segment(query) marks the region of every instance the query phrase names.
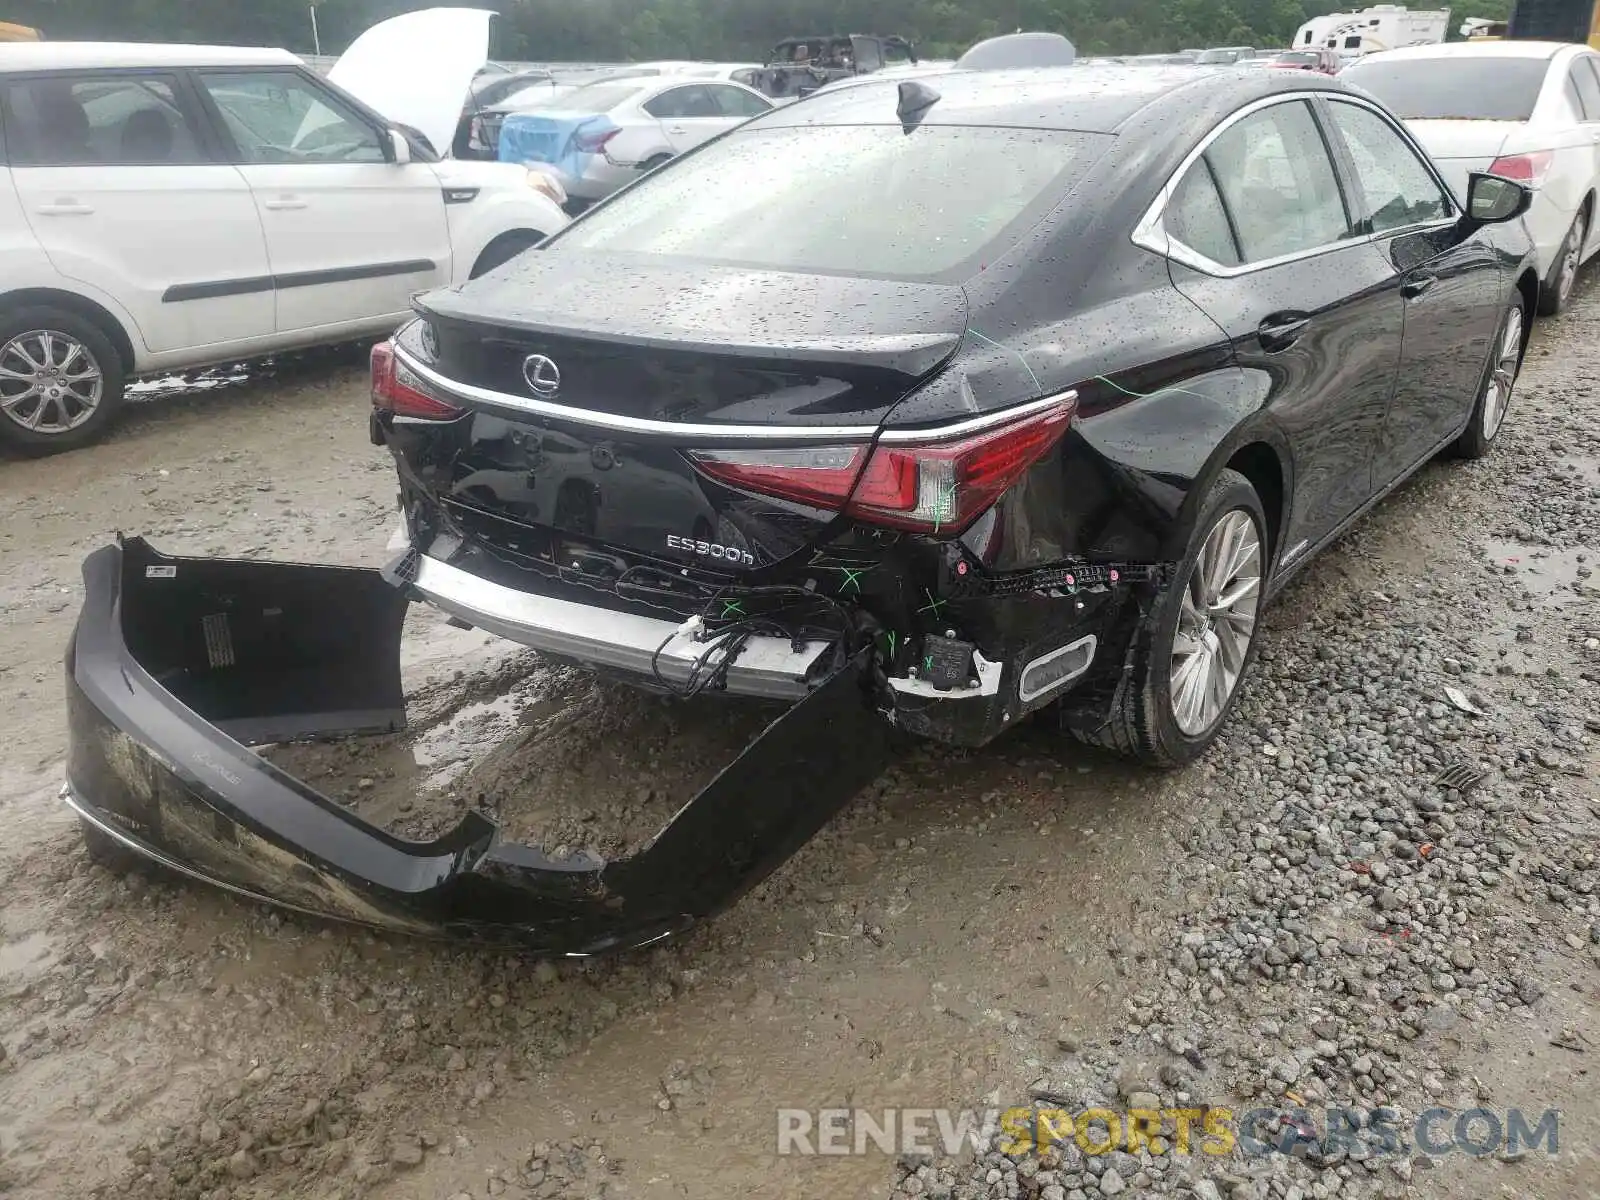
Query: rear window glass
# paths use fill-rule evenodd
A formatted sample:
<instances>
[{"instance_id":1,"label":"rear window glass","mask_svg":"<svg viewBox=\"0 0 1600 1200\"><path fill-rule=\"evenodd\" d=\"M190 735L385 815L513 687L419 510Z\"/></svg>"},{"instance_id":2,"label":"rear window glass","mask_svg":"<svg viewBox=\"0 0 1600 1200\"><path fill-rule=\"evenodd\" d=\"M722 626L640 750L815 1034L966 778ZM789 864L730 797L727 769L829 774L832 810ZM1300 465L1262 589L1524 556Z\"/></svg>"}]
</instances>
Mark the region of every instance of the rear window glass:
<instances>
[{"instance_id":1,"label":"rear window glass","mask_svg":"<svg viewBox=\"0 0 1600 1200\"><path fill-rule=\"evenodd\" d=\"M641 83L602 83L583 86L553 100L546 107L551 109L597 113L607 112L618 105L639 94L648 85Z\"/></svg>"},{"instance_id":2,"label":"rear window glass","mask_svg":"<svg viewBox=\"0 0 1600 1200\"><path fill-rule=\"evenodd\" d=\"M783 271L838 273L916 280L966 276L1002 253L1063 198L1072 181L1110 144L1112 135L1012 128L924 126L907 135L899 126L812 126L742 130L664 168L571 226L551 246L646 254Z\"/></svg>"},{"instance_id":3,"label":"rear window glass","mask_svg":"<svg viewBox=\"0 0 1600 1200\"><path fill-rule=\"evenodd\" d=\"M1548 58L1462 55L1430 59L1369 60L1352 64L1341 73L1341 79L1369 91L1403 120L1430 119L1526 121L1531 115L1549 68Z\"/></svg>"}]
</instances>

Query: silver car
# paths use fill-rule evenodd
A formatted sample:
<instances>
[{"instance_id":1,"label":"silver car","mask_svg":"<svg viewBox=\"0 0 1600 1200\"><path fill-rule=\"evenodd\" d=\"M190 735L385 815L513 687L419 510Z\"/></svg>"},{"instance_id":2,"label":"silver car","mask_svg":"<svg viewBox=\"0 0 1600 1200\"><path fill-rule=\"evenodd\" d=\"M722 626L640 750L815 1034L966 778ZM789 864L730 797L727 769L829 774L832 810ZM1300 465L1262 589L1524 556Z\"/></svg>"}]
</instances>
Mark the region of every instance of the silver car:
<instances>
[{"instance_id":1,"label":"silver car","mask_svg":"<svg viewBox=\"0 0 1600 1200\"><path fill-rule=\"evenodd\" d=\"M672 75L649 78L609 79L574 89L539 108L507 114L498 131L498 159L550 171L558 178L575 207L585 207L604 198L647 171L774 107L773 102L754 89L734 82Z\"/></svg>"}]
</instances>

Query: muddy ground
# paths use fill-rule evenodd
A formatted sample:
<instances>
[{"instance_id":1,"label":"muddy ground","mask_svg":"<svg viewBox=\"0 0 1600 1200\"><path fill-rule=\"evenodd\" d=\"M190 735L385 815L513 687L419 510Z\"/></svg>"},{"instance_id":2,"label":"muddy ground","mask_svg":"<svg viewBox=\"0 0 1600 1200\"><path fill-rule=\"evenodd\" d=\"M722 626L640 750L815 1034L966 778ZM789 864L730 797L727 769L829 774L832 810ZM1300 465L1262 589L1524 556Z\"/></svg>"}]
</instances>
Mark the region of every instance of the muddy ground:
<instances>
[{"instance_id":1,"label":"muddy ground","mask_svg":"<svg viewBox=\"0 0 1600 1200\"><path fill-rule=\"evenodd\" d=\"M1139 771L1031 725L976 754L922 748L891 769L769 882L723 918L676 944L608 960L553 964L327 926L171 880L91 866L56 795L65 751L60 658L77 605L79 559L118 530L147 534L161 550L377 564L394 519L391 466L367 440L359 355L141 402L105 444L47 461L0 461L0 1098L0 1195L254 1198L1016 1196L1061 1200L1158 1193L1244 1200L1362 1195L1577 1197L1600 1195L1600 1109L1590 1072L1600 1052L1600 908L1595 897L1600 806L1600 411L1600 287L1591 277L1572 314L1540 326L1502 442L1484 463L1431 465L1307 571L1269 615L1261 661L1228 732L1202 764L1171 776ZM473 805L562 843L615 847L663 820L745 735L753 718L712 701L678 706L601 683L415 611L404 659L416 726L406 738L286 751L317 786L414 836L445 828ZM777 1108L1007 1106L1037 1095L1085 1103L1349 1102L1563 1110L1559 1151L1279 1161L1141 1155L899 1162L890 1156L775 1158ZM1483 778L1465 794L1433 784L1439 769L1462 762Z\"/></svg>"}]
</instances>

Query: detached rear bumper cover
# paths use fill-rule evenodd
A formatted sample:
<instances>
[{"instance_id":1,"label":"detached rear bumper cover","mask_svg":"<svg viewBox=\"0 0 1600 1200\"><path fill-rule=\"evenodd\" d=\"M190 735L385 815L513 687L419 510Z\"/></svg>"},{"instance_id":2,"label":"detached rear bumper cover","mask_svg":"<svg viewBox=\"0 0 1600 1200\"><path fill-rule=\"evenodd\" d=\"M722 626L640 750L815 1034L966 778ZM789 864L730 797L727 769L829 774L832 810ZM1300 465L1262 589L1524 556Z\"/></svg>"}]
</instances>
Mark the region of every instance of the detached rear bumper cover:
<instances>
[{"instance_id":1,"label":"detached rear bumper cover","mask_svg":"<svg viewBox=\"0 0 1600 1200\"><path fill-rule=\"evenodd\" d=\"M647 944L716 914L772 873L883 768L888 752L883 724L869 713L863 695L864 657L833 673L773 723L634 857L607 863L588 856L554 861L533 848L502 840L494 823L475 813L432 843L407 842L375 827L251 752L245 744L396 730L405 724L398 649L407 598L373 570L235 560L170 558L131 538L93 553L84 561L85 599L66 662L71 747L64 798L86 821L131 849L198 878L287 908L408 932L515 942L544 953L583 955Z\"/></svg>"}]
</instances>

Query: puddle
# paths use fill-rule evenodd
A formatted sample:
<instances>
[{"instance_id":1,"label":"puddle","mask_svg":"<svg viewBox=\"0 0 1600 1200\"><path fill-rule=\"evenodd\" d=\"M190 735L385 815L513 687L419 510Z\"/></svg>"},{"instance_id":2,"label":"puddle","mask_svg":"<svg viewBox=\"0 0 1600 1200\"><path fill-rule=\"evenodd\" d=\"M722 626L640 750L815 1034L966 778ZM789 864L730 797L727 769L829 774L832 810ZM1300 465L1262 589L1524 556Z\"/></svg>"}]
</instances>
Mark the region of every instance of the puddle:
<instances>
[{"instance_id":1,"label":"puddle","mask_svg":"<svg viewBox=\"0 0 1600 1200\"><path fill-rule=\"evenodd\" d=\"M52 940L48 934L42 931L37 931L0 945L0 979L12 982L23 981L43 974L54 964L56 957Z\"/></svg>"},{"instance_id":2,"label":"puddle","mask_svg":"<svg viewBox=\"0 0 1600 1200\"><path fill-rule=\"evenodd\" d=\"M478 756L511 736L517 727L520 708L530 697L515 692L502 696L466 705L445 722L424 731L411 748L412 758L420 773L422 786L431 789L443 788L460 776Z\"/></svg>"},{"instance_id":3,"label":"puddle","mask_svg":"<svg viewBox=\"0 0 1600 1200\"><path fill-rule=\"evenodd\" d=\"M194 371L142 378L128 385L126 396L131 403L143 403L198 396L224 389L289 381L296 377L338 366L353 365L360 362L365 348L371 342L351 342L310 348L281 355Z\"/></svg>"},{"instance_id":4,"label":"puddle","mask_svg":"<svg viewBox=\"0 0 1600 1200\"><path fill-rule=\"evenodd\" d=\"M129 402L153 401L175 396L196 394L249 382L254 377L252 371L241 365L203 371L189 374L178 374L142 379L128 386L126 395Z\"/></svg>"},{"instance_id":5,"label":"puddle","mask_svg":"<svg viewBox=\"0 0 1600 1200\"><path fill-rule=\"evenodd\" d=\"M1512 541L1491 539L1484 544L1486 558L1495 574L1508 579L1514 579L1536 598L1562 603L1582 597L1600 594L1600 582L1593 573L1596 555L1583 549L1555 550Z\"/></svg>"}]
</instances>

